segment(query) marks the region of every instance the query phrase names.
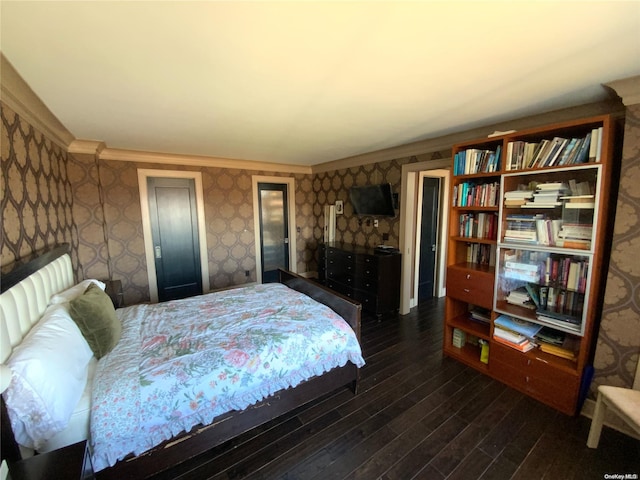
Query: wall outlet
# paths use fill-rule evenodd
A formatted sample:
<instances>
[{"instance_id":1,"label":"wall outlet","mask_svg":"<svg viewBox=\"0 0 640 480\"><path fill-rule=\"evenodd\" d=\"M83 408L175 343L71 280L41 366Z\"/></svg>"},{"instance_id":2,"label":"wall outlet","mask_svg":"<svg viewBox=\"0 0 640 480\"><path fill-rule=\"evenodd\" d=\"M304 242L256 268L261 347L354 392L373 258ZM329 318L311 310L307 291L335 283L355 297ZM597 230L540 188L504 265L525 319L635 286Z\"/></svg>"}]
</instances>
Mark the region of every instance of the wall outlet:
<instances>
[{"instance_id":1,"label":"wall outlet","mask_svg":"<svg viewBox=\"0 0 640 480\"><path fill-rule=\"evenodd\" d=\"M374 219L373 221L373 225L374 227L378 227L379 221L378 223L378 219Z\"/></svg>"},{"instance_id":2,"label":"wall outlet","mask_svg":"<svg viewBox=\"0 0 640 480\"><path fill-rule=\"evenodd\" d=\"M248 270L245 271L245 276L248 277L250 276L250 271Z\"/></svg>"},{"instance_id":3,"label":"wall outlet","mask_svg":"<svg viewBox=\"0 0 640 480\"><path fill-rule=\"evenodd\" d=\"M388 241L389 239L389 234L387 233L383 233L382 236L382 240L384 241Z\"/></svg>"}]
</instances>

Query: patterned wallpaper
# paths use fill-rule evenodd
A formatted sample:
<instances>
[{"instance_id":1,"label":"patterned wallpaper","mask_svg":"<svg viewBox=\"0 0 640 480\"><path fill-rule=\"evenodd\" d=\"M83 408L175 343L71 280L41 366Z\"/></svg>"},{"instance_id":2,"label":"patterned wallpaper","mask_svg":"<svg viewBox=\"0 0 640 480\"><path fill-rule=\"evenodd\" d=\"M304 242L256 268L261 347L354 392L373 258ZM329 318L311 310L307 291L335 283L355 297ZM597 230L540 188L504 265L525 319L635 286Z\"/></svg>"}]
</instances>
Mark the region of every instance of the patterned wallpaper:
<instances>
[{"instance_id":1,"label":"patterned wallpaper","mask_svg":"<svg viewBox=\"0 0 640 480\"><path fill-rule=\"evenodd\" d=\"M620 181L610 263L607 280L600 330L598 337L594 362L595 373L590 394L594 397L598 385L632 386L640 354L640 258L638 254L640 244L640 104L627 107L626 114Z\"/></svg>"},{"instance_id":2,"label":"patterned wallpaper","mask_svg":"<svg viewBox=\"0 0 640 480\"><path fill-rule=\"evenodd\" d=\"M6 266L18 259L50 245L58 243L69 243L71 247L72 264L76 272L78 267L77 248L78 241L72 216L73 200L72 188L67 171L67 156L66 152L27 123L3 103L0 103L1 131L0 143L1 147L1 197L0 206L2 213L1 266Z\"/></svg>"},{"instance_id":3,"label":"patterned wallpaper","mask_svg":"<svg viewBox=\"0 0 640 480\"><path fill-rule=\"evenodd\" d=\"M177 166L119 161L105 161L73 155L79 175L74 178L74 191L84 192L77 208L83 211L82 224L78 226L81 250L92 255L92 265L108 271L107 277L122 280L126 304L149 301L149 292L138 182L138 169L178 170L200 171L202 175L210 282L211 290L256 281L256 268L253 212L252 175L283 176L279 174L233 169ZM311 189L311 175L295 175L296 183L295 201L297 218L296 225L300 230L297 237L298 271L304 272L313 264L311 251L315 247L310 239L314 224L311 213L315 195ZM250 277L245 276L245 270L250 270ZM105 245L107 252L103 257Z\"/></svg>"},{"instance_id":4,"label":"patterned wallpaper","mask_svg":"<svg viewBox=\"0 0 640 480\"><path fill-rule=\"evenodd\" d=\"M355 185L390 183L392 187L392 191L400 196L402 165L421 161L436 160L449 157L451 151L440 151L417 157L413 156L346 169L342 169L316 174L313 180L313 189L317 197L317 201L313 208L314 216L318 219L317 226L314 230L314 239L319 243L323 238L323 206L335 204L335 200L342 200L344 204L344 214L336 216L336 241L355 244L372 248L381 244L389 245L399 247L400 219L398 214L393 218L379 218L378 227L374 227L372 222L365 220L361 223L353 211L353 207L349 199L349 189ZM389 234L388 240L383 240L383 234Z\"/></svg>"}]
</instances>

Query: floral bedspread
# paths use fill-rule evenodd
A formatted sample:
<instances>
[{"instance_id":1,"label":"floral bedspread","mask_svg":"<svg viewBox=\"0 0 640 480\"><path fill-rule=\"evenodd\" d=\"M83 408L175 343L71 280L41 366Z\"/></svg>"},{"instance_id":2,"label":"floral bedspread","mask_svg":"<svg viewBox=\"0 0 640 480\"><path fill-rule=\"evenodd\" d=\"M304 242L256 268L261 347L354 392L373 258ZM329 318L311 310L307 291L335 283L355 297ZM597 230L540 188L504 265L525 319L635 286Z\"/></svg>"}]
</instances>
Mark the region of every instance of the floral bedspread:
<instances>
[{"instance_id":1,"label":"floral bedspread","mask_svg":"<svg viewBox=\"0 0 640 480\"><path fill-rule=\"evenodd\" d=\"M281 284L263 284L153 305L137 305L117 311L123 323L122 338L114 350L98 361L93 388L91 430L94 470L99 471L131 453L139 454L183 431L188 431L197 424L208 424L216 416L231 410L241 410L281 389L295 386L304 380L328 371L349 361L360 367L365 364L355 334L346 322L329 308Z\"/></svg>"}]
</instances>

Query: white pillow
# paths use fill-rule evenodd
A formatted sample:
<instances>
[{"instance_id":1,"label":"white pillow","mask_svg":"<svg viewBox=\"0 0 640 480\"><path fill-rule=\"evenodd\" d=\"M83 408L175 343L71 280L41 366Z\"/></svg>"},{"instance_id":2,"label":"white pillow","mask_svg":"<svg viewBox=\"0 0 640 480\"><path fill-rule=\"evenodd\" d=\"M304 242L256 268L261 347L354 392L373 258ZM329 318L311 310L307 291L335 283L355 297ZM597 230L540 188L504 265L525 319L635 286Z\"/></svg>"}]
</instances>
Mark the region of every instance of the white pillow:
<instances>
[{"instance_id":1,"label":"white pillow","mask_svg":"<svg viewBox=\"0 0 640 480\"><path fill-rule=\"evenodd\" d=\"M8 388L3 394L14 434L18 443L37 450L43 442L65 429L86 385L89 362L93 355L92 351L75 323L71 318L65 305L55 305L47 308L42 317L27 335L21 344L15 348L7 363L12 371L12 377Z\"/></svg>"},{"instance_id":2,"label":"white pillow","mask_svg":"<svg viewBox=\"0 0 640 480\"><path fill-rule=\"evenodd\" d=\"M54 295L50 298L49 305L53 305L58 304L69 302L82 295L87 288L91 283L94 283L100 287L104 292L105 288L105 284L99 280L93 279L88 279L82 281L75 285L65 290Z\"/></svg>"}]
</instances>

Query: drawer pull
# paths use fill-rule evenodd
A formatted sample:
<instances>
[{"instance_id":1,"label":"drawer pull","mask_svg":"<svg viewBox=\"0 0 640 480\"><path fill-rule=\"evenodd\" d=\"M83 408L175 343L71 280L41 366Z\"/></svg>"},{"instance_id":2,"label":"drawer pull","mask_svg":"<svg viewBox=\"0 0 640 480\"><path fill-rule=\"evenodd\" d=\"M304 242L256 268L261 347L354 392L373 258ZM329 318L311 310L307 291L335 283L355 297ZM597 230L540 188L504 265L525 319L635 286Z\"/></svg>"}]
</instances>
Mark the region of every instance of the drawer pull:
<instances>
[{"instance_id":1,"label":"drawer pull","mask_svg":"<svg viewBox=\"0 0 640 480\"><path fill-rule=\"evenodd\" d=\"M464 291L465 293L469 293L470 291L470 290L465 288Z\"/></svg>"},{"instance_id":2,"label":"drawer pull","mask_svg":"<svg viewBox=\"0 0 640 480\"><path fill-rule=\"evenodd\" d=\"M471 279L471 274L467 274L466 277L468 280Z\"/></svg>"},{"instance_id":3,"label":"drawer pull","mask_svg":"<svg viewBox=\"0 0 640 480\"><path fill-rule=\"evenodd\" d=\"M546 360L538 357L536 357L536 360L538 360L545 363L546 364L550 363Z\"/></svg>"}]
</instances>

